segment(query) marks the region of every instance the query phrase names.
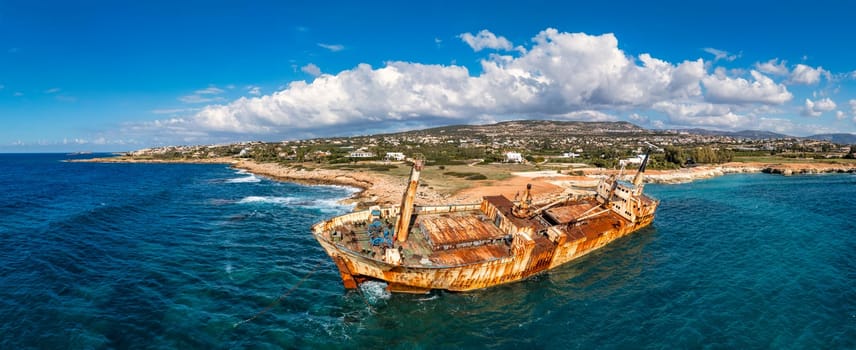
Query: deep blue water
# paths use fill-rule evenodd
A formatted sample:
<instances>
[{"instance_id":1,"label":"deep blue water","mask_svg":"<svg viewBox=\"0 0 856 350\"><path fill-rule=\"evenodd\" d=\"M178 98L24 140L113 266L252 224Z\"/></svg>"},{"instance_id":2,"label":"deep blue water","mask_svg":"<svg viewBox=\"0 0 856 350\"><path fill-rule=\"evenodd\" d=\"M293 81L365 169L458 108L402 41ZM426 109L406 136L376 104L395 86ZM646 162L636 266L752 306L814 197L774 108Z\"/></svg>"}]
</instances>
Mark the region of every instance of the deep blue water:
<instances>
[{"instance_id":1,"label":"deep blue water","mask_svg":"<svg viewBox=\"0 0 856 350\"><path fill-rule=\"evenodd\" d=\"M0 160L0 348L424 348L564 348L856 348L856 175L784 176L759 174L726 176L683 185L648 185L646 191L663 200L653 226L575 262L522 282L469 293L435 292L429 295L389 295L378 285L365 285L362 294L343 290L335 266L308 233L311 223L351 209L336 202L351 193L350 189L326 186L309 187L273 181L238 172L223 165L100 164L60 162L66 155L4 155ZM234 325L266 308L299 282L299 286L268 312L245 324Z\"/></svg>"}]
</instances>

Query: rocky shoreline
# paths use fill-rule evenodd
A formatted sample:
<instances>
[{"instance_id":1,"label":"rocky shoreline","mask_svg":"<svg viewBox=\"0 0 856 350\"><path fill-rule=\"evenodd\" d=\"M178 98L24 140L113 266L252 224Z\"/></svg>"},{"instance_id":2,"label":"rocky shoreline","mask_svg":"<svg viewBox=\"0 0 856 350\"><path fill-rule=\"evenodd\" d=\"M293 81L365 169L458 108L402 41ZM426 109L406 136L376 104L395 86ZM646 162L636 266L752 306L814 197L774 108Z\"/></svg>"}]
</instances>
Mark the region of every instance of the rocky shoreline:
<instances>
[{"instance_id":1,"label":"rocky shoreline","mask_svg":"<svg viewBox=\"0 0 856 350\"><path fill-rule=\"evenodd\" d=\"M761 173L766 168L755 166L732 165L728 166L706 166L693 168L668 171L658 171L646 173L645 177L646 183L653 183L672 184L692 182L696 180L705 179L731 174L752 173Z\"/></svg>"},{"instance_id":2,"label":"rocky shoreline","mask_svg":"<svg viewBox=\"0 0 856 350\"><path fill-rule=\"evenodd\" d=\"M347 204L354 204L358 209L374 205L393 205L399 203L406 184L407 179L379 173L359 170L312 169L285 166L273 163L261 163L246 159L239 159L228 157L205 159L171 160L136 159L131 157L111 157L75 161L115 163L169 163L228 164L235 168L245 170L254 174L278 180L311 185L336 185L352 187L359 189L352 197L342 201ZM420 187L417 197L418 203L426 205L436 205L454 202L476 202L484 195L496 195L498 190L502 192L515 191L525 183L533 183L535 187L545 189L537 197L550 197L577 188L587 188L601 177L616 173L616 170L596 169L592 168L584 170L584 176L572 176L555 173L549 175L536 172L528 175L522 173L502 182L493 181L489 182L474 181L472 187L453 194L442 194L428 187ZM738 163L734 162L715 166L702 166L673 170L649 170L645 177L646 183L678 184L730 174L749 173L780 174L786 176L807 174L838 173L856 173L856 164L806 163L789 163L783 164L761 163ZM634 171L627 171L624 176L629 179ZM512 196L514 192L503 193Z\"/></svg>"},{"instance_id":3,"label":"rocky shoreline","mask_svg":"<svg viewBox=\"0 0 856 350\"><path fill-rule=\"evenodd\" d=\"M231 157L198 158L178 159L162 159L140 158L132 157L121 155L122 156L105 157L82 159L77 159L65 160L68 162L95 163L139 163L162 164L233 164L239 161Z\"/></svg>"},{"instance_id":4,"label":"rocky shoreline","mask_svg":"<svg viewBox=\"0 0 856 350\"><path fill-rule=\"evenodd\" d=\"M701 166L693 168L665 171L653 171L646 173L646 182L651 183L659 183L670 184L691 182L695 180L704 179L730 174L751 173L757 173L778 174L786 176L797 175L806 175L830 173L856 173L856 164L811 164L803 163L781 164L747 163L727 163L720 166Z\"/></svg>"},{"instance_id":5,"label":"rocky shoreline","mask_svg":"<svg viewBox=\"0 0 856 350\"><path fill-rule=\"evenodd\" d=\"M273 163L260 163L250 160L238 160L232 167L245 170L254 174L264 176L278 180L311 185L335 185L353 187L360 190L351 197L343 201L346 204L354 204L358 209L374 205L389 205L396 204L401 201L401 197L405 187L407 179L381 174L364 171L348 171L325 169L316 169L308 170L304 168L296 168L284 166ZM443 202L447 197L427 188L421 187L417 196L419 201L426 204L438 204Z\"/></svg>"},{"instance_id":6,"label":"rocky shoreline","mask_svg":"<svg viewBox=\"0 0 856 350\"><path fill-rule=\"evenodd\" d=\"M762 173L779 174L786 176L797 175L812 175L828 173L856 173L856 167L848 167L842 166L840 167L812 168L797 168L799 169L776 167L770 167L762 169Z\"/></svg>"}]
</instances>

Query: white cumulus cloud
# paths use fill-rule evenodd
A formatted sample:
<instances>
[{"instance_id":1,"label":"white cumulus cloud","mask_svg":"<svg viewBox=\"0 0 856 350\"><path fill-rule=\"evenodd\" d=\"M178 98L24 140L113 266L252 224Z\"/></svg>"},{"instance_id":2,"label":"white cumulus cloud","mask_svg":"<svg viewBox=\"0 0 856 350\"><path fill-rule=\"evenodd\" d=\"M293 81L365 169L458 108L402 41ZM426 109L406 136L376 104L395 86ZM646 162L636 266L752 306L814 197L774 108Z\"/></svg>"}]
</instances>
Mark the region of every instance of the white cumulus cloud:
<instances>
[{"instance_id":1,"label":"white cumulus cloud","mask_svg":"<svg viewBox=\"0 0 856 350\"><path fill-rule=\"evenodd\" d=\"M814 68L803 64L797 64L791 73L790 82L797 84L801 84L810 85L815 84L819 82L822 75L824 75L829 79L829 72L825 70L821 67Z\"/></svg>"},{"instance_id":2,"label":"white cumulus cloud","mask_svg":"<svg viewBox=\"0 0 856 350\"><path fill-rule=\"evenodd\" d=\"M631 121L642 124L646 124L650 121L648 116L641 115L637 113L633 113L628 116L628 117Z\"/></svg>"},{"instance_id":3,"label":"white cumulus cloud","mask_svg":"<svg viewBox=\"0 0 856 350\"><path fill-rule=\"evenodd\" d=\"M817 117L821 116L824 112L828 112L833 110L838 106L830 98L826 98L816 101L806 98L805 101L804 108L801 113L804 116L813 117Z\"/></svg>"},{"instance_id":4,"label":"white cumulus cloud","mask_svg":"<svg viewBox=\"0 0 856 350\"><path fill-rule=\"evenodd\" d=\"M300 68L302 72L306 73L313 76L318 76L322 73L320 68L316 65L312 63L310 63Z\"/></svg>"},{"instance_id":5,"label":"white cumulus cloud","mask_svg":"<svg viewBox=\"0 0 856 350\"><path fill-rule=\"evenodd\" d=\"M526 48L515 49L509 41L488 31L459 36L474 49L517 50L512 54L493 52L483 56L477 75L464 66L390 61L379 67L362 64L335 74L323 74L313 63L299 68L316 79L309 81L295 81L270 94L245 97L226 103L209 100L223 97L213 87L195 92L182 100L211 103L200 110L166 122L138 125L134 132L160 127L185 138L201 138L204 133L219 136L258 134L296 136L364 133L379 129L389 130L406 126L430 126L453 123L468 123L527 118L590 120L618 120L618 115L627 116L635 122L663 125L664 120L673 125L727 128L750 127L769 119L766 115L781 113L775 108L794 99L786 84L776 81L762 71L784 79L780 69L786 63L776 59L755 65L756 70L729 70L718 68L709 73L710 63L700 59L670 62L649 53L630 55L620 49L618 39L612 34L593 35L563 32L549 28L535 35ZM648 118L647 112L664 115L668 118Z\"/></svg>"},{"instance_id":6,"label":"white cumulus cloud","mask_svg":"<svg viewBox=\"0 0 856 350\"><path fill-rule=\"evenodd\" d=\"M618 120L603 109L642 106L664 99L697 97L702 93L699 82L705 75L703 60L690 61L674 64L643 54L636 58L628 56L618 48L618 40L611 34L594 36L581 33L562 33L550 28L533 38L534 46L520 57L493 55L482 61L482 74L473 77L465 67L457 66L429 65L405 62L388 62L384 67L376 68L363 64L335 75L322 75L310 83L298 81L271 95L240 99L228 104L208 106L188 119L189 123L206 130L240 133L274 132L287 129L316 130L330 127L342 132L348 128L362 128L382 121L415 122L441 119L463 121L490 116L509 116L548 117L593 120Z\"/></svg>"},{"instance_id":7,"label":"white cumulus cloud","mask_svg":"<svg viewBox=\"0 0 856 350\"><path fill-rule=\"evenodd\" d=\"M601 111L593 110L584 110L580 111L576 111L554 116L558 119L578 120L583 121L595 121L602 122L617 121L618 117Z\"/></svg>"},{"instance_id":8,"label":"white cumulus cloud","mask_svg":"<svg viewBox=\"0 0 856 350\"><path fill-rule=\"evenodd\" d=\"M464 33L457 36L460 38L472 48L476 52L480 51L486 48L498 50L503 50L510 51L513 47L512 43L504 37L500 36L498 37L493 33L485 29L474 35L470 33Z\"/></svg>"},{"instance_id":9,"label":"white cumulus cloud","mask_svg":"<svg viewBox=\"0 0 856 350\"><path fill-rule=\"evenodd\" d=\"M654 103L653 109L661 111L667 115L671 124L682 126L705 126L723 128L736 128L746 122L746 117L736 114L730 106L707 103L679 103L667 101Z\"/></svg>"},{"instance_id":10,"label":"white cumulus cloud","mask_svg":"<svg viewBox=\"0 0 856 350\"><path fill-rule=\"evenodd\" d=\"M775 58L763 63L759 62L755 64L755 68L759 71L767 74L779 76L785 76L789 74L789 70L786 65L786 61Z\"/></svg>"},{"instance_id":11,"label":"white cumulus cloud","mask_svg":"<svg viewBox=\"0 0 856 350\"><path fill-rule=\"evenodd\" d=\"M757 71L750 71L753 81L738 77L733 78L721 73L708 76L702 79L705 88L707 89L706 100L710 102L719 103L748 104L747 103L781 104L791 100L793 96L784 85L777 83L770 78Z\"/></svg>"}]
</instances>

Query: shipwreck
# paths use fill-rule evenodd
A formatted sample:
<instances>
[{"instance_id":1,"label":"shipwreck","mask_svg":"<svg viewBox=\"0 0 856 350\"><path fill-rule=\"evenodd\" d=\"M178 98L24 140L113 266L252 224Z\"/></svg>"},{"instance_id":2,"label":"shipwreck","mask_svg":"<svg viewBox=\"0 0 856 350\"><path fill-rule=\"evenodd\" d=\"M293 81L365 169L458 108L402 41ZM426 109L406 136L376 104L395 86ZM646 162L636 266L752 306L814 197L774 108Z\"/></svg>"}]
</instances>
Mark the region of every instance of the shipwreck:
<instances>
[{"instance_id":1,"label":"shipwreck","mask_svg":"<svg viewBox=\"0 0 856 350\"><path fill-rule=\"evenodd\" d=\"M385 207L377 206L335 217L312 226L313 235L337 266L345 288L354 289L362 282L372 280L384 281L391 292L426 293L433 289L468 291L518 281L569 262L651 224L659 202L643 193L643 178L648 159L647 153L631 182L623 181L616 174L602 178L591 195L570 195L547 203L533 204L529 185L519 200L512 200L504 196L485 196L480 203L433 206L422 206L414 204L423 165L421 160L414 161L408 185L399 206Z\"/></svg>"}]
</instances>

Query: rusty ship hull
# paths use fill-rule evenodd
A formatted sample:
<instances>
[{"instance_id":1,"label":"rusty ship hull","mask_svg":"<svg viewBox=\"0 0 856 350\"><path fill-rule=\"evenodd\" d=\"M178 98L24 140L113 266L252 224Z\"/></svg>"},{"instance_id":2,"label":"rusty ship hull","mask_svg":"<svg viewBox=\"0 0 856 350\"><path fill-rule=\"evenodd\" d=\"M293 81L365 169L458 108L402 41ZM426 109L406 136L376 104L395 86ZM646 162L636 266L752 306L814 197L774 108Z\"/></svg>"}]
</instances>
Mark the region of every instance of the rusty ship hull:
<instances>
[{"instance_id":1,"label":"rusty ship hull","mask_svg":"<svg viewBox=\"0 0 856 350\"><path fill-rule=\"evenodd\" d=\"M528 190L521 201L513 201L503 196L487 196L478 204L438 206L420 206L412 205L421 164L417 163L411 175L411 183L404 195L401 206L384 208L376 207L336 217L312 226L313 235L338 267L345 288L352 289L367 280L386 281L389 290L395 292L423 293L436 289L455 291L469 291L522 280L574 260L651 224L658 202L642 193L641 176L643 165L632 183L620 181L614 177L602 179L593 195L568 197L540 205L532 205Z\"/></svg>"}]
</instances>

